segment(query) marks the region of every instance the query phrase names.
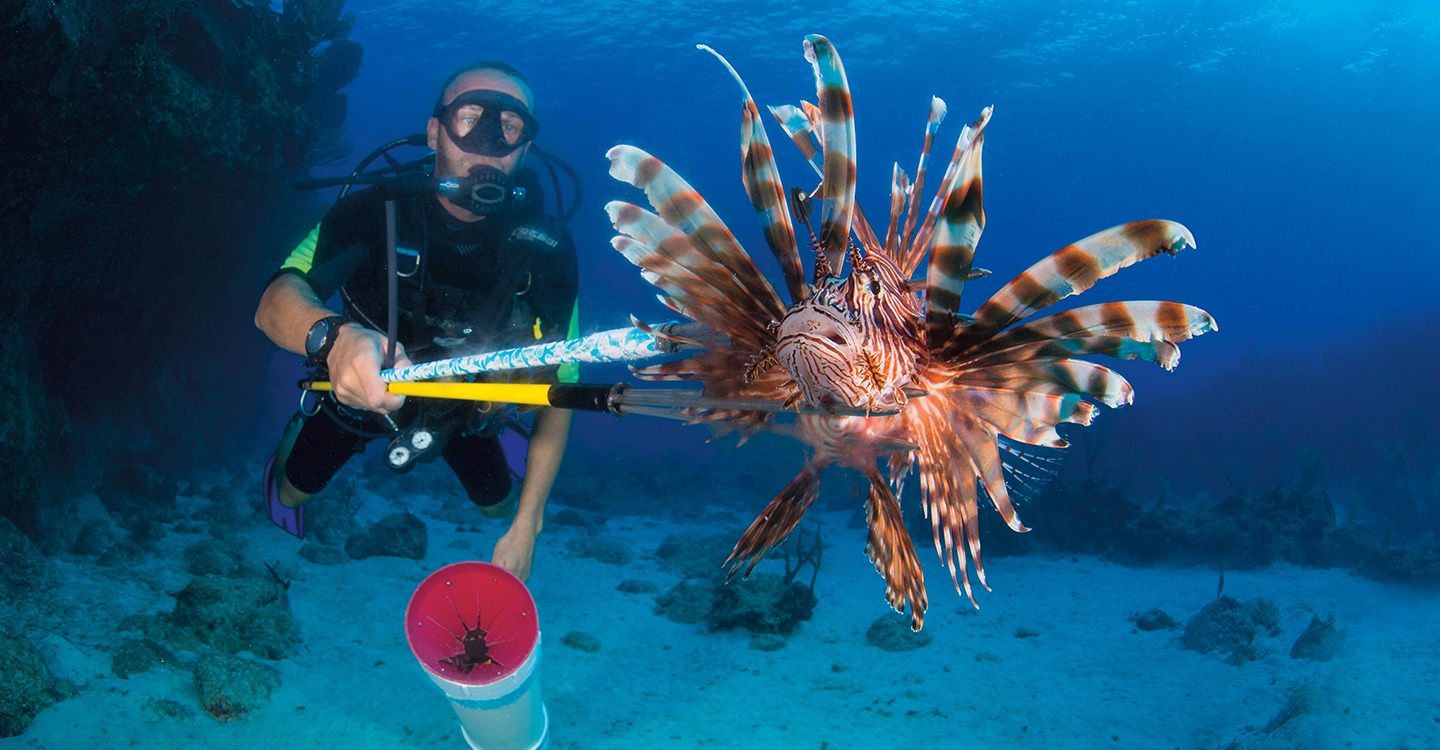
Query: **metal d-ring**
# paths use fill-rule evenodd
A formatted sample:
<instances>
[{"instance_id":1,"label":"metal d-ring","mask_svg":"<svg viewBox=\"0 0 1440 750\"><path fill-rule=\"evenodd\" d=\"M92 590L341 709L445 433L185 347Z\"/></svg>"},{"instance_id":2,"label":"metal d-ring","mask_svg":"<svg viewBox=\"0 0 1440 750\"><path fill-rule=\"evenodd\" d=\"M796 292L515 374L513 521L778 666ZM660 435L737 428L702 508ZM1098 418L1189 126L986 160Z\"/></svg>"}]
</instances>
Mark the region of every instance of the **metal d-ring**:
<instances>
[{"instance_id":1,"label":"metal d-ring","mask_svg":"<svg viewBox=\"0 0 1440 750\"><path fill-rule=\"evenodd\" d=\"M307 410L305 406L307 395L311 395L311 391L307 389L301 389L299 404L299 411L307 418L313 417L321 411L320 396L315 396L315 405L313 410Z\"/></svg>"}]
</instances>

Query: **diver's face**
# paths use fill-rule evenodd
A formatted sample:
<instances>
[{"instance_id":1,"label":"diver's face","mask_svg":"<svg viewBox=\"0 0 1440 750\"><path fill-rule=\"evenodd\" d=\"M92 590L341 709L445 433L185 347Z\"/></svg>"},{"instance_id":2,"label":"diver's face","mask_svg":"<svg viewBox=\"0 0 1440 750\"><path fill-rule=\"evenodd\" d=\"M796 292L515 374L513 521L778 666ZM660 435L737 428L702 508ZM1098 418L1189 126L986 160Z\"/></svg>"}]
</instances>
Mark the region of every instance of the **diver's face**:
<instances>
[{"instance_id":1,"label":"diver's face","mask_svg":"<svg viewBox=\"0 0 1440 750\"><path fill-rule=\"evenodd\" d=\"M447 131L436 118L430 117L427 126L428 145L436 152L436 177L457 179L468 175L474 166L488 166L498 169L508 175L513 174L528 151L528 144L503 157L489 156L465 152L451 138ZM497 71L481 70L464 73L448 86L442 98L442 103L447 105L463 92L479 89L486 89L506 93L526 103L533 113L534 103L530 95L517 81Z\"/></svg>"}]
</instances>

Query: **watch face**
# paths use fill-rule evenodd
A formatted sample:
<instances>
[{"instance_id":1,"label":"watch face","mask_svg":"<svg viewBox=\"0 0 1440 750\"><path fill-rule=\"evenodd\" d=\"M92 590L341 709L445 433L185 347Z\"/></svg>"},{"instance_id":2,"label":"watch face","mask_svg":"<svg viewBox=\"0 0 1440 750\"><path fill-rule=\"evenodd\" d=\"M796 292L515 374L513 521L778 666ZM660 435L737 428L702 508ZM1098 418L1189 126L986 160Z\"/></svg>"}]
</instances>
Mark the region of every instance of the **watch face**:
<instances>
[{"instance_id":1,"label":"watch face","mask_svg":"<svg viewBox=\"0 0 1440 750\"><path fill-rule=\"evenodd\" d=\"M314 324L308 331L305 343L306 352L310 357L314 357L319 353L325 342L330 329L328 320L322 319Z\"/></svg>"}]
</instances>

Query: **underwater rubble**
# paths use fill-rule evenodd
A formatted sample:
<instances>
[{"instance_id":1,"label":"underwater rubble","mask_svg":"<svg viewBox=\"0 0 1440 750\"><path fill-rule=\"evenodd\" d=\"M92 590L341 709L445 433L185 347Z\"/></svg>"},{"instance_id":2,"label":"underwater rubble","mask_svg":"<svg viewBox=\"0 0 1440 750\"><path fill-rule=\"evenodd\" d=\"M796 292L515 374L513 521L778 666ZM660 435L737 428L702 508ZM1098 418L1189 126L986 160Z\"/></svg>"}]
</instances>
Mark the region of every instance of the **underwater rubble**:
<instances>
[{"instance_id":1,"label":"underwater rubble","mask_svg":"<svg viewBox=\"0 0 1440 750\"><path fill-rule=\"evenodd\" d=\"M1182 642L1186 648L1204 654L1218 649L1231 655L1225 662L1237 666L1263 658L1273 652L1267 646L1254 644L1257 635L1280 636L1280 609L1270 599L1256 598L1242 603L1233 597L1223 596L1208 604L1186 623Z\"/></svg>"},{"instance_id":2,"label":"underwater rubble","mask_svg":"<svg viewBox=\"0 0 1440 750\"><path fill-rule=\"evenodd\" d=\"M887 652L897 653L919 649L929 645L933 640L931 633L925 630L913 631L907 619L895 613L886 613L877 618L866 631L866 639L869 644Z\"/></svg>"},{"instance_id":3,"label":"underwater rubble","mask_svg":"<svg viewBox=\"0 0 1440 750\"><path fill-rule=\"evenodd\" d=\"M75 694L75 689L54 676L39 654L26 638L0 625L0 738L18 736L24 732L36 715L58 701Z\"/></svg>"},{"instance_id":4,"label":"underwater rubble","mask_svg":"<svg viewBox=\"0 0 1440 750\"><path fill-rule=\"evenodd\" d=\"M373 524L355 531L345 542L344 551L351 559L360 560L375 556L388 556L422 560L426 555L428 540L427 530L424 522L411 513L397 513L385 517Z\"/></svg>"},{"instance_id":5,"label":"underwater rubble","mask_svg":"<svg viewBox=\"0 0 1440 750\"><path fill-rule=\"evenodd\" d=\"M818 600L815 594L815 582L820 569L826 544L818 525L799 526L775 552L784 563L784 574L738 570L731 576L726 575L726 562L738 533L708 535L681 533L668 535L654 553L661 567L684 579L656 598L655 614L681 624L706 623L710 632L744 628L756 636L750 645L754 650L773 651L784 646L768 636L790 635L799 623L811 619ZM796 580L807 567L811 575L808 584Z\"/></svg>"},{"instance_id":6,"label":"underwater rubble","mask_svg":"<svg viewBox=\"0 0 1440 750\"><path fill-rule=\"evenodd\" d=\"M1295 642L1290 652L1290 656L1295 659L1307 659L1312 661L1325 662L1332 661L1339 652L1342 638L1334 623L1335 618L1333 614L1327 619L1323 620L1317 615L1312 615L1311 623Z\"/></svg>"}]
</instances>

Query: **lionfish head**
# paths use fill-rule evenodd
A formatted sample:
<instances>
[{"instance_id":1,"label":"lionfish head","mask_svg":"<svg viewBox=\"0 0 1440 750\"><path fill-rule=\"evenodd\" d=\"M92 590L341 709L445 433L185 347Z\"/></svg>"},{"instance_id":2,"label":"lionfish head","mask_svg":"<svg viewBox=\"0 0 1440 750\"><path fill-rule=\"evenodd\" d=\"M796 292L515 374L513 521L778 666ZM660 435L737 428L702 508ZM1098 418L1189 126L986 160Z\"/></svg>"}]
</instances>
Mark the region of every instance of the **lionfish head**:
<instances>
[{"instance_id":1,"label":"lionfish head","mask_svg":"<svg viewBox=\"0 0 1440 750\"><path fill-rule=\"evenodd\" d=\"M827 408L842 406L850 408L864 408L868 393L862 372L855 365L863 355L863 338L852 318L852 312L846 308L832 289L821 287L808 299L790 309L780 322L775 347L776 359L794 381L808 403Z\"/></svg>"}]
</instances>

